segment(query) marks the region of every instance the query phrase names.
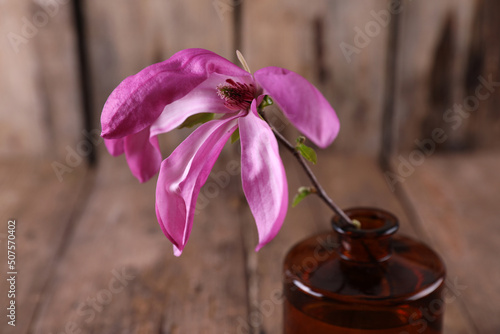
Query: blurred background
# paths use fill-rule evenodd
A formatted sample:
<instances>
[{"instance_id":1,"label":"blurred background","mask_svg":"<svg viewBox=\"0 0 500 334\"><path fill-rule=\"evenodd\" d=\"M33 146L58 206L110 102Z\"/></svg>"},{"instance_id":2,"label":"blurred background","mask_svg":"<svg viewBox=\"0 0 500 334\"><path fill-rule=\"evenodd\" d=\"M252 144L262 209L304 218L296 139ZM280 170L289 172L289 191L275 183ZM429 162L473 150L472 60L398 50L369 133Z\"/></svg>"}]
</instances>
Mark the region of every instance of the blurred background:
<instances>
[{"instance_id":1,"label":"blurred background","mask_svg":"<svg viewBox=\"0 0 500 334\"><path fill-rule=\"evenodd\" d=\"M198 240L217 249L198 260L197 253L205 244L193 245L180 260L173 257L154 217L154 180L143 186L130 177L124 158L110 159L100 138L100 110L112 90L126 77L187 47L206 48L236 62L235 50L241 50L252 70L275 65L297 72L316 85L333 105L341 121L341 133L332 146L320 155L320 164L314 169L328 181L326 186L342 205L378 205L396 212L402 221L402 230L433 245L444 256L453 279L470 288L456 297L461 301L449 305L448 333L500 333L500 323L495 315L500 307L500 262L493 256L499 249L494 240L499 237L498 219L500 144L500 2L493 0L365 0L361 1L237 0L0 0L0 139L2 227L0 241L5 243L7 232L4 221L18 219L19 265L26 269L17 281L23 288L18 295L18 328L5 327L5 333L90 332L94 333L159 332L172 333L279 332L281 312L266 317L261 305L279 285L279 262L287 248L305 234L326 228L327 220L306 230L291 223L287 233L267 250L254 255L255 233L247 209L229 199L230 209L211 201L209 210L219 216L221 211L247 222L235 230L228 220L226 232L215 236L200 214ZM97 297L120 268L129 268L135 278L124 294L112 295L114 302L105 301L92 308L88 298ZM162 137L162 149L167 155L190 131L181 131ZM223 151L220 170L237 156L237 147ZM203 263L197 270L188 265L189 258ZM307 213L316 210L312 202L306 202ZM218 277L204 277L214 267ZM295 134L289 125L283 127L285 134ZM260 321L251 321L253 314L261 314ZM222 270L223 263L239 264ZM241 195L240 189L223 191ZM266 255L275 262L263 262ZM137 227L142 219L149 223Z\"/></svg>"}]
</instances>

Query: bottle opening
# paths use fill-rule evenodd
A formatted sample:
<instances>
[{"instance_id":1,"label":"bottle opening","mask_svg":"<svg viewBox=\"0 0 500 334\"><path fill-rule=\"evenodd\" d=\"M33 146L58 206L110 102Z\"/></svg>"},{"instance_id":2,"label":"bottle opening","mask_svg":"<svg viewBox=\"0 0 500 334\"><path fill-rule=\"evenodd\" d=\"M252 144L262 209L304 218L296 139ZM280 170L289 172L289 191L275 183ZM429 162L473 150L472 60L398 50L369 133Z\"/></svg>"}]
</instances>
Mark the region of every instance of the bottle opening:
<instances>
[{"instance_id":1,"label":"bottle opening","mask_svg":"<svg viewBox=\"0 0 500 334\"><path fill-rule=\"evenodd\" d=\"M344 211L349 218L353 220L356 219L361 223L361 228L357 229L355 226L342 224L339 216L335 216L332 220L332 226L335 231L341 235L347 235L352 238L361 237L365 238L385 236L394 234L400 226L397 218L387 211L376 208L352 208Z\"/></svg>"}]
</instances>

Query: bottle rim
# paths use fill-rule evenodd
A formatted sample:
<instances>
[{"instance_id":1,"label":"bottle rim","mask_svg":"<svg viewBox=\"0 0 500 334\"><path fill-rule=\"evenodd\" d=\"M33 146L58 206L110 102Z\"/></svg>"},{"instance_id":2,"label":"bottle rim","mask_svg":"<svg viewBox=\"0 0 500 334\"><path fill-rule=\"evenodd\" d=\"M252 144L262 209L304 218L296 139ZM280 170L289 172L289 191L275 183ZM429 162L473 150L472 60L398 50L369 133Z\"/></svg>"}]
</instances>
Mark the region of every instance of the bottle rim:
<instances>
[{"instance_id":1,"label":"bottle rim","mask_svg":"<svg viewBox=\"0 0 500 334\"><path fill-rule=\"evenodd\" d=\"M389 212L382 209L370 207L356 207L344 210L345 214L351 219L355 219L361 223L361 228L357 228L352 224L347 225L342 223L340 216L337 215L332 218L331 224L334 230L341 235L353 238L370 238L388 236L393 234L399 229L399 222L396 216L395 216Z\"/></svg>"}]
</instances>

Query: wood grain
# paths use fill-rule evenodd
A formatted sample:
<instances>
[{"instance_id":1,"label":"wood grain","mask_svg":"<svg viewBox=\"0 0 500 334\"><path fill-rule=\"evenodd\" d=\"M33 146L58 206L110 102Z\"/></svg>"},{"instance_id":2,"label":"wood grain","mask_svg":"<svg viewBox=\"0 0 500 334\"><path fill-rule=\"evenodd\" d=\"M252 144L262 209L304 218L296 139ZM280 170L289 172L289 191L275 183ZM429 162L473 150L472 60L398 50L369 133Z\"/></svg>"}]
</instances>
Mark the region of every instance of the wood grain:
<instances>
[{"instance_id":1,"label":"wood grain","mask_svg":"<svg viewBox=\"0 0 500 334\"><path fill-rule=\"evenodd\" d=\"M60 255L61 250L71 229L71 220L81 204L85 182L86 168L79 168L65 178L63 182L59 182L48 162L31 159L27 160L17 160L3 161L0 167L2 178L2 194L0 198L2 205L0 243L2 247L2 258L6 259L7 223L9 219L16 219L16 268L18 273L16 281L16 327L11 327L3 320L0 325L0 332L5 333L28 333L32 320L38 311L39 303L50 296L45 295L45 289ZM7 281L3 278L0 282L1 300L3 305L7 305ZM7 270L7 261L2 259L1 269L4 277Z\"/></svg>"},{"instance_id":2,"label":"wood grain","mask_svg":"<svg viewBox=\"0 0 500 334\"><path fill-rule=\"evenodd\" d=\"M174 257L171 243L166 239L157 223L154 208L155 180L140 185L131 175L123 158L106 158L96 178L96 187L81 219L74 221L75 232L70 244L54 271L47 294L51 297L41 300L41 310L34 326L38 332L59 333L69 326L91 333L232 333L247 316L245 268L240 228L235 222L235 210L231 208L229 193L221 189L219 196L212 198L209 203L195 219L195 225L187 247L180 258ZM115 282L119 272L123 280L122 284Z\"/></svg>"},{"instance_id":3,"label":"wood grain","mask_svg":"<svg viewBox=\"0 0 500 334\"><path fill-rule=\"evenodd\" d=\"M318 87L329 100L338 113L343 128L334 146L338 150L375 155L379 153L381 142L382 112L382 102L385 78L385 58L387 46L388 28L378 25L371 12L387 9L387 1L374 0L359 2L346 1L334 2L318 1L313 4L302 1L278 1L270 2L258 0L243 4L243 49L252 70L256 70L266 66L277 66L287 68L300 74ZM377 25L372 38L367 36L367 43L358 43L357 28L363 36L366 25ZM351 54L347 51L353 48L357 48L356 52Z\"/></svg>"},{"instance_id":4,"label":"wood grain","mask_svg":"<svg viewBox=\"0 0 500 334\"><path fill-rule=\"evenodd\" d=\"M500 95L497 84L500 80L500 68L499 64L500 54L500 48L498 44L490 41L495 40L495 32L500 30L500 22L497 15L500 11L500 5L498 1L488 1L482 0L476 2L476 6L474 14L471 41L466 72L466 82L465 89L467 95L475 96L478 84L476 79L480 76L484 78L490 77L496 83L492 90L490 96L481 102L477 109L471 113L470 119L467 124L467 137L473 144L474 148L482 148L495 149L500 147L500 116L498 112L498 106L500 103Z\"/></svg>"},{"instance_id":5,"label":"wood grain","mask_svg":"<svg viewBox=\"0 0 500 334\"><path fill-rule=\"evenodd\" d=\"M329 1L324 22L326 32L324 41L325 55L325 65L330 73L324 83L326 93L339 116L341 123L341 131L334 147L340 151L374 156L380 154L382 142L383 112L383 101L388 70L386 62L390 24L394 15L390 14L389 1L370 0L359 2L348 1L334 2ZM350 53L351 47L356 49L355 53ZM383 19L386 14L388 19Z\"/></svg>"},{"instance_id":6,"label":"wood grain","mask_svg":"<svg viewBox=\"0 0 500 334\"><path fill-rule=\"evenodd\" d=\"M395 97L396 136L394 140L399 150L407 151L416 147L416 141L431 138L431 134L434 129L443 129L446 133L447 139L437 145L440 150L458 150L471 149L477 146L470 129L473 123L481 122L483 130L493 131L497 129L490 123L480 120L485 112L483 107L472 112L466 117L455 108L467 109L470 102L468 96L475 98L475 89L482 84L478 76L486 74L471 68L470 58L476 37L472 36L476 5L474 0L427 2L406 0L401 15L398 49L398 64ZM467 92L465 87L472 87ZM481 106L485 101L479 101Z\"/></svg>"},{"instance_id":7,"label":"wood grain","mask_svg":"<svg viewBox=\"0 0 500 334\"><path fill-rule=\"evenodd\" d=\"M431 244L441 253L448 267L449 278L457 281L460 287L457 291L466 311L465 315L471 317L475 330L470 333L495 333L500 331L500 324L496 316L500 300L500 269L497 256L498 244L496 240L500 233L500 226L498 222L498 200L500 196L498 170L500 163L500 156L496 154L479 153L467 155L439 156L430 158L405 181L404 185L419 220L424 228Z\"/></svg>"},{"instance_id":8,"label":"wood grain","mask_svg":"<svg viewBox=\"0 0 500 334\"><path fill-rule=\"evenodd\" d=\"M5 156L47 157L64 158L67 153L66 146L73 148L82 140L82 113L79 86L75 34L73 28L71 4L58 4L49 6L38 4L32 1L23 0L21 1L0 3L0 35L5 36L1 40L0 71L2 75L0 82L0 139L3 144L0 148L0 155Z\"/></svg>"}]
</instances>

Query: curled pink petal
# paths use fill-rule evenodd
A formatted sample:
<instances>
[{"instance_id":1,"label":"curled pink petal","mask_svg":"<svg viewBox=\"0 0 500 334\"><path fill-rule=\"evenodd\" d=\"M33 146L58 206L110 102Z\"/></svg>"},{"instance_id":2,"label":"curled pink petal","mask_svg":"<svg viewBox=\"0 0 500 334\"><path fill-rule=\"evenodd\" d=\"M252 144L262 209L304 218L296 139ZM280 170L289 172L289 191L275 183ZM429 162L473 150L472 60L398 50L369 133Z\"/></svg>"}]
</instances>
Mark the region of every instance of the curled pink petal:
<instances>
[{"instance_id":1,"label":"curled pink petal","mask_svg":"<svg viewBox=\"0 0 500 334\"><path fill-rule=\"evenodd\" d=\"M340 125L337 115L331 106L325 98L314 86L301 76L291 71L277 67L267 67L259 70L254 74L255 79L280 107L292 124L308 138L317 145L324 148L330 144L334 140L338 133Z\"/></svg>"},{"instance_id":2,"label":"curled pink petal","mask_svg":"<svg viewBox=\"0 0 500 334\"><path fill-rule=\"evenodd\" d=\"M167 132L176 128L182 124L188 117L200 113L227 113L231 111L224 105L224 100L217 95L217 86L225 81L229 77L217 74L212 74L209 78L199 85L184 97L171 103L166 105L162 113L151 127L151 135L156 135Z\"/></svg>"},{"instance_id":3,"label":"curled pink petal","mask_svg":"<svg viewBox=\"0 0 500 334\"><path fill-rule=\"evenodd\" d=\"M149 127L137 133L124 137L126 138L112 139L104 139L105 146L111 155L116 157L124 153L126 154L126 158L132 173L140 182L146 182L158 172L161 162L161 154L158 141L156 136L151 136L150 134Z\"/></svg>"},{"instance_id":4,"label":"curled pink petal","mask_svg":"<svg viewBox=\"0 0 500 334\"><path fill-rule=\"evenodd\" d=\"M286 215L288 204L288 189L285 171L279 153L277 141L271 129L257 114L256 107L255 99L251 106L251 110L247 116L238 119L241 145L241 172L243 189L251 210L256 222L259 236L259 243L255 250L257 251L275 237L282 225Z\"/></svg>"},{"instance_id":5,"label":"curled pink petal","mask_svg":"<svg viewBox=\"0 0 500 334\"><path fill-rule=\"evenodd\" d=\"M138 132L151 125L161 114L165 106L183 97L214 73L224 74L230 76L248 76L247 72L220 56L210 51L202 49L186 49L175 54L165 61L150 66L136 74L125 79L111 94L106 102L101 115L102 135L106 139L119 138Z\"/></svg>"},{"instance_id":6,"label":"curled pink petal","mask_svg":"<svg viewBox=\"0 0 500 334\"><path fill-rule=\"evenodd\" d=\"M158 172L162 158L157 137L155 136L150 136L149 127L135 134L125 137L124 142L124 149L126 156L127 162L132 173L140 182L146 182Z\"/></svg>"},{"instance_id":7,"label":"curled pink petal","mask_svg":"<svg viewBox=\"0 0 500 334\"><path fill-rule=\"evenodd\" d=\"M124 153L124 140L125 139L122 138L118 139L104 139L104 142L107 149L110 154L115 157L120 155Z\"/></svg>"},{"instance_id":8,"label":"curled pink petal","mask_svg":"<svg viewBox=\"0 0 500 334\"><path fill-rule=\"evenodd\" d=\"M183 141L161 165L156 191L156 208L157 218L165 235L174 245L174 253L177 257L182 253L191 231L193 222L196 202L201 188L206 181L215 162L226 142L236 128L237 123L234 116L223 120L213 120L198 127L187 139Z\"/></svg>"}]
</instances>

